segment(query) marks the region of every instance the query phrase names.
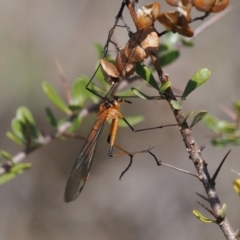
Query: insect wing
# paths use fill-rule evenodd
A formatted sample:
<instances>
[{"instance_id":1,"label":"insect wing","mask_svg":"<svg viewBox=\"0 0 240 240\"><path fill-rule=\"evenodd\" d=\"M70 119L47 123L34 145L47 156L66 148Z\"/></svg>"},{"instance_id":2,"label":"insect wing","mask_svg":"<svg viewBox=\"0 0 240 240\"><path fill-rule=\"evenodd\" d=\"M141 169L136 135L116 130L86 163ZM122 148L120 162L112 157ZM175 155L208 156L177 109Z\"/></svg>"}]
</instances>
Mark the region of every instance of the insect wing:
<instances>
[{"instance_id":1,"label":"insect wing","mask_svg":"<svg viewBox=\"0 0 240 240\"><path fill-rule=\"evenodd\" d=\"M97 121L92 130L81 151L74 164L71 172L66 184L64 196L64 200L65 202L69 202L74 200L78 197L82 190L88 177L90 169L96 148L100 133L103 127L105 120L100 120L102 121ZM95 126L99 126L96 129Z\"/></svg>"}]
</instances>

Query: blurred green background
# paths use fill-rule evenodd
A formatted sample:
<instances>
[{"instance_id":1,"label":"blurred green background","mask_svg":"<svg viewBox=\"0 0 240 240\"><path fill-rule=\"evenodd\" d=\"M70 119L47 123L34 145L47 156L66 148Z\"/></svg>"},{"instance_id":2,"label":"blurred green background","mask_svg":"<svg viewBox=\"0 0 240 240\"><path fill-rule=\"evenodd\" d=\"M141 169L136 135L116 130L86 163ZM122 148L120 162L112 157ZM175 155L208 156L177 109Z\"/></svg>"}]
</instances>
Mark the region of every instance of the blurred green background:
<instances>
[{"instance_id":1,"label":"blurred green background","mask_svg":"<svg viewBox=\"0 0 240 240\"><path fill-rule=\"evenodd\" d=\"M157 167L152 158L144 154L136 156L132 167L119 182L118 177L128 164L128 157L112 158L107 157L108 147L106 142L108 127L106 123L91 171L90 177L81 195L75 202L67 204L62 201L65 184L73 163L81 148L82 141L74 140L62 141L58 140L32 153L25 161L33 163L33 168L20 176L0 187L0 239L5 240L77 239L90 240L125 239L129 240L156 239L224 239L220 229L214 224L203 224L192 215L192 210L197 209L205 213L196 202L198 198L194 192L204 193L201 183L196 179L163 167ZM92 76L97 58L92 44L97 43L104 44L109 30L112 26L120 5L122 1L72 0L51 0L45 1L9 0L0 2L0 147L14 155L20 151L21 147L15 145L4 135L10 128L10 122L19 106L24 105L31 109L39 127L47 132L52 131L45 118L44 107L52 106L41 89L41 81L49 81L63 96L63 90L55 63L57 57L70 83L81 74ZM184 112L204 109L220 118L228 119L218 106L223 104L230 108L232 101L240 98L239 89L240 60L239 55L240 44L239 23L240 1L231 0L233 11L205 31L195 39L195 48L182 48L180 59L163 69L169 74L173 85L182 90L189 78L197 70L206 66L212 71L212 77L208 82L192 94L184 104ZM128 128L121 128L116 143L130 151L144 149L151 145L155 147L153 151L162 161L195 172L193 165L189 159L177 128L169 128L133 134ZM236 230L239 226L240 203L239 198L232 188L232 181L237 177L229 169L240 170L239 157L240 147L231 147L232 151L219 176L216 187L221 201L228 205L228 215L230 222ZM132 106L122 106L123 115L143 114L146 121L138 125L137 128L156 126L166 123L174 123L174 119L166 103L134 100ZM199 145L206 145L203 155L208 164L211 175L229 148L219 150L209 146L208 132L201 123L192 130ZM83 123L78 133L87 136L97 115L92 113ZM120 44L127 40L125 30L123 34L113 36ZM173 9L161 1L163 11ZM125 16L133 30L133 24L126 10ZM146 88L142 82L138 81L133 85ZM60 112L54 109L59 118L64 115ZM139 6L149 2L141 0ZM192 26L197 27L201 23L197 23Z\"/></svg>"}]
</instances>

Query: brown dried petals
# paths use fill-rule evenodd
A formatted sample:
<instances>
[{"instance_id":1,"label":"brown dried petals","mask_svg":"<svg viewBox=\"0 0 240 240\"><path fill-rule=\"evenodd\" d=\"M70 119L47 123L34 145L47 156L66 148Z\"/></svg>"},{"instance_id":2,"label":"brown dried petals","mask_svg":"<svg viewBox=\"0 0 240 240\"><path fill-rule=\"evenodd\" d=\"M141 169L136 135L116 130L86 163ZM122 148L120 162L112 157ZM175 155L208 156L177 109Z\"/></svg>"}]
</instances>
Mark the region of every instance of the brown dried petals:
<instances>
[{"instance_id":1,"label":"brown dried petals","mask_svg":"<svg viewBox=\"0 0 240 240\"><path fill-rule=\"evenodd\" d=\"M137 12L137 21L136 26L138 30L146 29L147 28L151 27L156 20L160 12L160 7L159 3L155 2L154 3L143 6L142 9L138 9Z\"/></svg>"},{"instance_id":2,"label":"brown dried petals","mask_svg":"<svg viewBox=\"0 0 240 240\"><path fill-rule=\"evenodd\" d=\"M180 6L186 6L191 3L191 0L166 0L166 1L169 5L177 7Z\"/></svg>"},{"instance_id":3,"label":"brown dried petals","mask_svg":"<svg viewBox=\"0 0 240 240\"><path fill-rule=\"evenodd\" d=\"M150 29L145 29L147 30L138 31L134 34L133 35L126 45L124 49L124 52L127 58L134 62L141 62L145 60L149 55L150 52L155 52L158 47L159 43L158 35L157 34L154 30Z\"/></svg>"},{"instance_id":4,"label":"brown dried petals","mask_svg":"<svg viewBox=\"0 0 240 240\"><path fill-rule=\"evenodd\" d=\"M188 20L185 16L180 13L176 11L177 12L166 12L159 15L158 19L161 24L165 26L168 30L172 30L173 32L177 32L182 35L187 37L191 37L194 35L194 31L190 28L188 24Z\"/></svg>"},{"instance_id":5,"label":"brown dried petals","mask_svg":"<svg viewBox=\"0 0 240 240\"><path fill-rule=\"evenodd\" d=\"M192 3L196 8L197 10L205 12L218 12L222 11L228 6L229 2L229 0L193 0Z\"/></svg>"},{"instance_id":6,"label":"brown dried petals","mask_svg":"<svg viewBox=\"0 0 240 240\"><path fill-rule=\"evenodd\" d=\"M121 77L128 77L134 74L135 69L136 65L135 63L129 60L126 56L124 52L124 50L120 50L122 51L118 52L116 59L116 67L118 71L119 72Z\"/></svg>"},{"instance_id":7,"label":"brown dried petals","mask_svg":"<svg viewBox=\"0 0 240 240\"><path fill-rule=\"evenodd\" d=\"M106 79L106 80L109 84L113 84L117 82L119 82L120 78L119 80L119 73L117 69L114 64L111 64L113 63L107 61L107 60L102 58L101 60L100 58L100 62L102 70L102 71Z\"/></svg>"}]
</instances>

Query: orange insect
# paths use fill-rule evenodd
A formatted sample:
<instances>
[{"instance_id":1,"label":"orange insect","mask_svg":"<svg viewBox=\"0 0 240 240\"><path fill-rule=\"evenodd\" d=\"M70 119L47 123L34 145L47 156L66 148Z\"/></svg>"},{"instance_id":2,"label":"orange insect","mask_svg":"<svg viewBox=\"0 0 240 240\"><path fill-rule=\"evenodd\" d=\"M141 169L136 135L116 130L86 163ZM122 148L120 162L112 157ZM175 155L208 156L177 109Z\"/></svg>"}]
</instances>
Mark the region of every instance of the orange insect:
<instances>
[{"instance_id":1,"label":"orange insect","mask_svg":"<svg viewBox=\"0 0 240 240\"><path fill-rule=\"evenodd\" d=\"M101 131L106 120L111 120L110 132L108 137L108 141L110 145L108 156L112 157L116 156L129 155L130 157L130 163L126 170L120 175L122 176L130 166L132 161L133 156L138 153L142 153L147 152L153 155L150 151L151 149L133 152L128 152L123 149L115 144L118 126L118 122L119 118L123 119L130 128L134 131L132 127L120 112L120 104L124 102L131 103L119 97L114 96L114 100L110 101L108 100L104 103L100 105L100 109L98 114L97 119L81 151L74 164L69 177L67 181L65 190L64 199L65 202L69 202L74 200L78 197L82 190L85 184L88 177L93 158L95 153L97 144ZM113 154L113 147L120 149L122 153Z\"/></svg>"}]
</instances>

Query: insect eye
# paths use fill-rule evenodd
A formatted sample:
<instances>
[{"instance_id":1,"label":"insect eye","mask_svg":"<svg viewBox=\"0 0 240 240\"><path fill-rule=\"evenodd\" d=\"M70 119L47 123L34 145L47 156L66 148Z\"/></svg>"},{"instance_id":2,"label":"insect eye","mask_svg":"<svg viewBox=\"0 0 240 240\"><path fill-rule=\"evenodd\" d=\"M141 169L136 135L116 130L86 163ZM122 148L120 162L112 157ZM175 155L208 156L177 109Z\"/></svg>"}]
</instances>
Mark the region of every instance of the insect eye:
<instances>
[{"instance_id":1,"label":"insect eye","mask_svg":"<svg viewBox=\"0 0 240 240\"><path fill-rule=\"evenodd\" d=\"M119 96L114 96L114 99L119 102L122 102L124 100Z\"/></svg>"},{"instance_id":2,"label":"insect eye","mask_svg":"<svg viewBox=\"0 0 240 240\"><path fill-rule=\"evenodd\" d=\"M111 108L109 107L113 104L111 102L107 102L104 104L106 108Z\"/></svg>"}]
</instances>

